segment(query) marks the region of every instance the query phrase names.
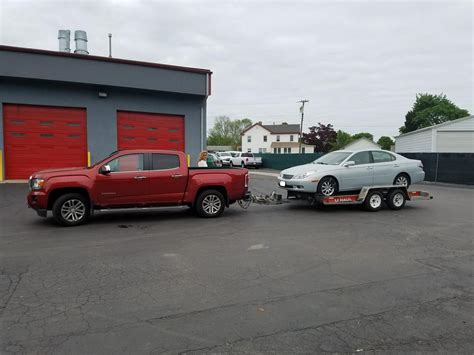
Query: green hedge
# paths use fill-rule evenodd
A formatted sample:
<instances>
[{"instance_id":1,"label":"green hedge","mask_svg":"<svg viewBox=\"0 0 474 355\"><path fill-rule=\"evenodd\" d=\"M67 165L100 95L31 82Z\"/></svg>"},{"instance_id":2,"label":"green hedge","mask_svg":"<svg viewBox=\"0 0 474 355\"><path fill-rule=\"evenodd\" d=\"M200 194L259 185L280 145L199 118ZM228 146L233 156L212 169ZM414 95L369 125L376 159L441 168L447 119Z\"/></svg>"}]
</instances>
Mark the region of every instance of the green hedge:
<instances>
[{"instance_id":1,"label":"green hedge","mask_svg":"<svg viewBox=\"0 0 474 355\"><path fill-rule=\"evenodd\" d=\"M260 154L254 154L255 156L262 157L262 161L263 163L262 167L270 169L281 170L294 166L306 164L312 162L324 154L322 153L293 154L277 154L264 153Z\"/></svg>"}]
</instances>

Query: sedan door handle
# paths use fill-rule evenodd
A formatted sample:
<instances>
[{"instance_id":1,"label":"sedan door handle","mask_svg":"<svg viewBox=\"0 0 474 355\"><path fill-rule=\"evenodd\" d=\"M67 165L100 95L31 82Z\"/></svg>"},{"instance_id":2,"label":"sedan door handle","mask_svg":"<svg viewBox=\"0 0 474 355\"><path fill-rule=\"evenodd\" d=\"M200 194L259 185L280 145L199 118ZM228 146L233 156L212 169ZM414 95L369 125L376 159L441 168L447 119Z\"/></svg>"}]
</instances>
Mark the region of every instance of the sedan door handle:
<instances>
[{"instance_id":1,"label":"sedan door handle","mask_svg":"<svg viewBox=\"0 0 474 355\"><path fill-rule=\"evenodd\" d=\"M138 180L142 180L148 178L145 176L135 176L134 179Z\"/></svg>"},{"instance_id":2,"label":"sedan door handle","mask_svg":"<svg viewBox=\"0 0 474 355\"><path fill-rule=\"evenodd\" d=\"M372 170L373 168L374 167L369 167L371 166L367 167L367 170Z\"/></svg>"},{"instance_id":3,"label":"sedan door handle","mask_svg":"<svg viewBox=\"0 0 474 355\"><path fill-rule=\"evenodd\" d=\"M180 178L184 176L181 174L174 174L170 176L173 178Z\"/></svg>"},{"instance_id":4,"label":"sedan door handle","mask_svg":"<svg viewBox=\"0 0 474 355\"><path fill-rule=\"evenodd\" d=\"M398 164L394 164L393 167L399 167L399 165Z\"/></svg>"}]
</instances>

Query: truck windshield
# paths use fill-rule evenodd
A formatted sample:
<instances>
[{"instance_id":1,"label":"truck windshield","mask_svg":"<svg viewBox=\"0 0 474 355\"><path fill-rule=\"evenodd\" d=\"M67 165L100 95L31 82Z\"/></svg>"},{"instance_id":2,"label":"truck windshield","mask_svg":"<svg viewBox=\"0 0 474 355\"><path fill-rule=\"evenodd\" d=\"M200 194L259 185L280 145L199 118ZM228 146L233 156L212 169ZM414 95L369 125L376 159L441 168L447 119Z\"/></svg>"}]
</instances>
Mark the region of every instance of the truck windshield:
<instances>
[{"instance_id":1,"label":"truck windshield","mask_svg":"<svg viewBox=\"0 0 474 355\"><path fill-rule=\"evenodd\" d=\"M334 165L338 165L342 163L348 156L352 154L352 152L331 152L319 158L313 162L313 164Z\"/></svg>"}]
</instances>

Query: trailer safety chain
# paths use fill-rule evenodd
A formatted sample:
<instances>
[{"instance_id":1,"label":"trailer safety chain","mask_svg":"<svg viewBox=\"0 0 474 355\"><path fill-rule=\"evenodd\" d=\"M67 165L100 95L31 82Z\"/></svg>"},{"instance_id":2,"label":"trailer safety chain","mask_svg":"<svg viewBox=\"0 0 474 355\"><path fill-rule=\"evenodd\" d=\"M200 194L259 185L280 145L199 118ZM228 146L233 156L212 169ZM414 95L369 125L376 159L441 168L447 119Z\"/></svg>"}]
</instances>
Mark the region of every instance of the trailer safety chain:
<instances>
[{"instance_id":1,"label":"trailer safety chain","mask_svg":"<svg viewBox=\"0 0 474 355\"><path fill-rule=\"evenodd\" d=\"M248 209L252 203L269 205L273 205L282 204L282 195L278 194L274 191L269 195L251 195L246 199L238 200L238 203L240 207L244 209Z\"/></svg>"}]
</instances>

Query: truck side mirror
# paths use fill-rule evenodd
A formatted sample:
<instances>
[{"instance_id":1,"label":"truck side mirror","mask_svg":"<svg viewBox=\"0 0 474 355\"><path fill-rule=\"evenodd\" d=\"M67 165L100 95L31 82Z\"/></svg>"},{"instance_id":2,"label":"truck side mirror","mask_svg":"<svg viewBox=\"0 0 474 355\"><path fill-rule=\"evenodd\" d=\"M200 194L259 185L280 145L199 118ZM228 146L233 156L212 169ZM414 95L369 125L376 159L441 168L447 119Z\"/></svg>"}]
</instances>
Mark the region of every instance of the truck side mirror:
<instances>
[{"instance_id":1,"label":"truck side mirror","mask_svg":"<svg viewBox=\"0 0 474 355\"><path fill-rule=\"evenodd\" d=\"M105 165L101 167L99 172L104 175L108 175L111 171L111 169L110 165Z\"/></svg>"},{"instance_id":2,"label":"truck side mirror","mask_svg":"<svg viewBox=\"0 0 474 355\"><path fill-rule=\"evenodd\" d=\"M350 167L355 165L355 162L353 161L348 161L344 163L343 166L346 167Z\"/></svg>"}]
</instances>

